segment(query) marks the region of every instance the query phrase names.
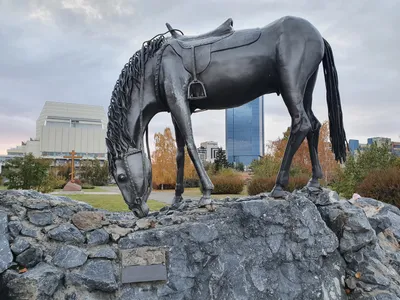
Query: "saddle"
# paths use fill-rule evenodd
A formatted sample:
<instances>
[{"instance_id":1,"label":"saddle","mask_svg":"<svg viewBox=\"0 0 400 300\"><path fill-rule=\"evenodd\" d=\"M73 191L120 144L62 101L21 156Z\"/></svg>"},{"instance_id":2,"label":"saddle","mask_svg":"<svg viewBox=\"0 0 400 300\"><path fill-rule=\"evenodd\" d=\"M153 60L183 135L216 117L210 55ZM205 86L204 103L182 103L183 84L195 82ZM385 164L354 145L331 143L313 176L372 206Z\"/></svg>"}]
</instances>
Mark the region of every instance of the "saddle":
<instances>
[{"instance_id":1,"label":"saddle","mask_svg":"<svg viewBox=\"0 0 400 300\"><path fill-rule=\"evenodd\" d=\"M229 18L217 28L213 30L203 34L195 36L191 36L179 35L167 22L166 25L172 35L169 44L181 59L185 69L192 75L192 81L188 84L187 96L188 100L197 100L207 98L206 88L203 82L199 80L197 76L206 70L211 61L211 54L218 51L222 51L249 45L257 41L262 33L259 28L234 31L233 26L233 20Z\"/></svg>"}]
</instances>

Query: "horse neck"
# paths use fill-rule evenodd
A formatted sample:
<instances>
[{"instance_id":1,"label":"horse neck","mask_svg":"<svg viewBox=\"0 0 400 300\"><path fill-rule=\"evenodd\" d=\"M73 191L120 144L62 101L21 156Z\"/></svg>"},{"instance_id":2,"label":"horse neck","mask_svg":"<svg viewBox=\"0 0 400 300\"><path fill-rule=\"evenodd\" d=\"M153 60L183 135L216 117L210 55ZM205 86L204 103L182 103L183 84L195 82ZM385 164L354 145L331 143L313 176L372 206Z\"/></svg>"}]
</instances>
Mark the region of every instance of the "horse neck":
<instances>
[{"instance_id":1,"label":"horse neck","mask_svg":"<svg viewBox=\"0 0 400 300\"><path fill-rule=\"evenodd\" d=\"M136 102L132 104L130 111L129 117L128 117L132 135L135 145L143 145L143 136L147 127L151 120L156 114L165 110L160 104L157 100L154 91L154 81L145 83L145 92L141 101L139 96L140 92L137 93L138 97Z\"/></svg>"}]
</instances>

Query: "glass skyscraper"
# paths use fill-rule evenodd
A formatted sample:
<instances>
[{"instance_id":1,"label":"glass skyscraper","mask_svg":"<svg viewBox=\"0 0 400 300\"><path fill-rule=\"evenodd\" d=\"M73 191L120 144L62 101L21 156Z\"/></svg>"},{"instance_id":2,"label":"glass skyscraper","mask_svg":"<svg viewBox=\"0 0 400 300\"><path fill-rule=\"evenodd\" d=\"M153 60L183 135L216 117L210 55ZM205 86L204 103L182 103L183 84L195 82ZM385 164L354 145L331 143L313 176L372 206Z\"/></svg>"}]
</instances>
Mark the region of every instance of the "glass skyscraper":
<instances>
[{"instance_id":1,"label":"glass skyscraper","mask_svg":"<svg viewBox=\"0 0 400 300\"><path fill-rule=\"evenodd\" d=\"M226 146L227 158L230 163L236 163L240 162L247 166L255 159L258 159L264 155L264 96L261 96L250 102L236 108L226 109L226 128L225 132L226 136Z\"/></svg>"}]
</instances>

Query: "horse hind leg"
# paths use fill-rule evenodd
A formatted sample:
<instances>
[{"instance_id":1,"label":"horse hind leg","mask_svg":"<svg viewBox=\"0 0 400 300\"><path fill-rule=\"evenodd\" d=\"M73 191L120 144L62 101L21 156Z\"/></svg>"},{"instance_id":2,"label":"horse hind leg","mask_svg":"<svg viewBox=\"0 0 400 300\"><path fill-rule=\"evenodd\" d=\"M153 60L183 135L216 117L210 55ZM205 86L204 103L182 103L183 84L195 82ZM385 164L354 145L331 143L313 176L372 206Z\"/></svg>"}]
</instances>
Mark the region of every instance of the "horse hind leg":
<instances>
[{"instance_id":1,"label":"horse hind leg","mask_svg":"<svg viewBox=\"0 0 400 300\"><path fill-rule=\"evenodd\" d=\"M282 96L289 111L291 118L291 125L290 134L279 171L274 188L271 192L271 196L277 198L285 196L284 188L289 184L289 172L293 157L301 144L310 131L311 129L311 123L303 107L303 94L299 91L291 91L289 92L282 92Z\"/></svg>"},{"instance_id":2,"label":"horse hind leg","mask_svg":"<svg viewBox=\"0 0 400 300\"><path fill-rule=\"evenodd\" d=\"M285 194L284 188L289 184L289 172L293 157L303 141L310 131L311 129L311 123L307 114L304 108L303 101L304 93L308 79L303 75L298 74L296 71L300 62L293 63L293 59L288 67L283 70L281 75L282 93L282 97L291 117L291 125L290 134L276 181L275 185L270 195L275 198L282 198Z\"/></svg>"},{"instance_id":3,"label":"horse hind leg","mask_svg":"<svg viewBox=\"0 0 400 300\"><path fill-rule=\"evenodd\" d=\"M312 110L312 96L317 76L318 70L316 70L308 81L306 89L304 96L304 107L309 119L311 123L311 129L307 135L307 141L308 141L310 157L312 165L312 177L307 185L308 187L319 188L320 186L318 179L321 179L323 175L318 155L318 149L319 135L321 124L314 114Z\"/></svg>"}]
</instances>

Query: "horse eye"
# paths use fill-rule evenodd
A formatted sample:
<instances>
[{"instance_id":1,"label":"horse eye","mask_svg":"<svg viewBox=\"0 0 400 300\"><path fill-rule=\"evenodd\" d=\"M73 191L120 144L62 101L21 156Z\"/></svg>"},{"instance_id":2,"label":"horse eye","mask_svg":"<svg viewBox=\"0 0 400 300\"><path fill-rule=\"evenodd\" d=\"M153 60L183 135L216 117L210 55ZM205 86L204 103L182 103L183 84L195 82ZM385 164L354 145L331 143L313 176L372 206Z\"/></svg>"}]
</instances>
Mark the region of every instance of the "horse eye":
<instances>
[{"instance_id":1,"label":"horse eye","mask_svg":"<svg viewBox=\"0 0 400 300\"><path fill-rule=\"evenodd\" d=\"M118 176L118 181L123 183L127 181L127 176L125 174L121 174L119 175Z\"/></svg>"}]
</instances>

